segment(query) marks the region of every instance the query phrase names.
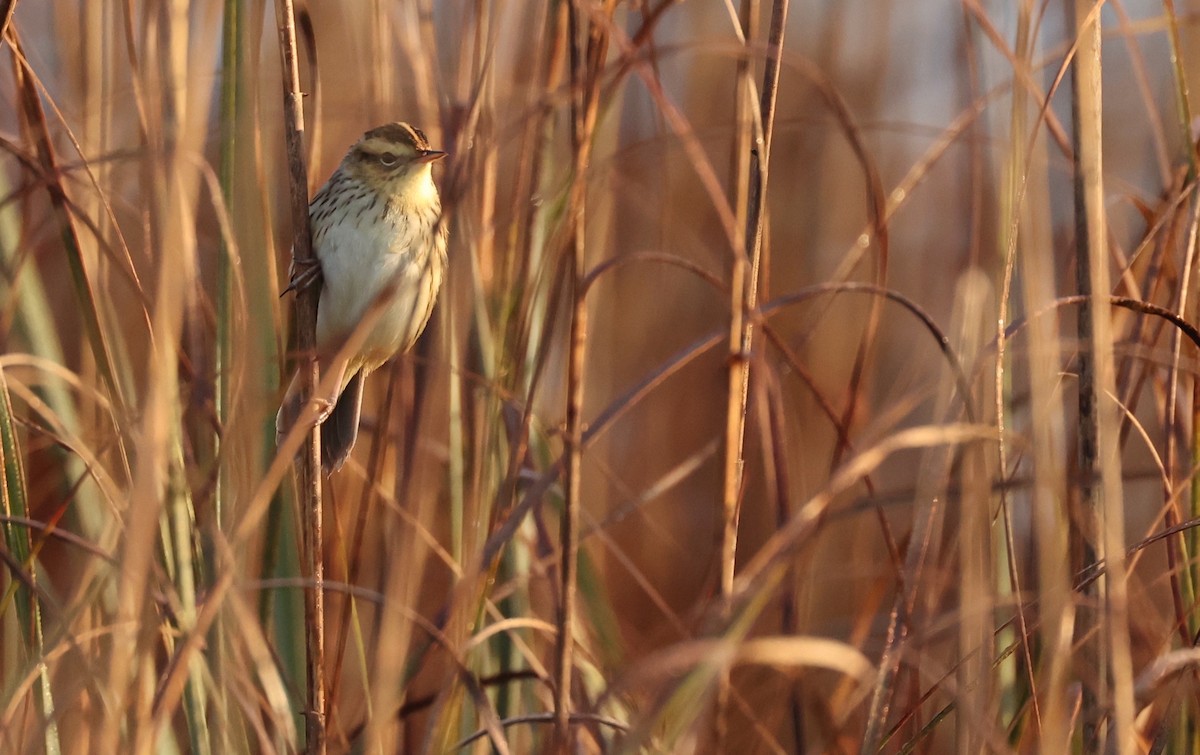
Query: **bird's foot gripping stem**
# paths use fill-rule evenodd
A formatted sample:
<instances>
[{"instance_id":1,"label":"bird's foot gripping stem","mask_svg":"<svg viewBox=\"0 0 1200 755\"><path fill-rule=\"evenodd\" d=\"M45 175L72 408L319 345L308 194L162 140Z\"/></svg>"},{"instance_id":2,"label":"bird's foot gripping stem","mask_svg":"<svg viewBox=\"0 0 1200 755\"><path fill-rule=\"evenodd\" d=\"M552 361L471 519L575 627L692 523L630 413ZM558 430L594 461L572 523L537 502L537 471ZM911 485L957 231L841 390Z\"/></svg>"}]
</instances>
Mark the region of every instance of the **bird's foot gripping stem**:
<instances>
[{"instance_id":1,"label":"bird's foot gripping stem","mask_svg":"<svg viewBox=\"0 0 1200 755\"><path fill-rule=\"evenodd\" d=\"M300 292L320 283L323 275L320 259L314 257L306 260L293 259L289 269L290 277L289 285L281 293L281 297L290 292Z\"/></svg>"}]
</instances>

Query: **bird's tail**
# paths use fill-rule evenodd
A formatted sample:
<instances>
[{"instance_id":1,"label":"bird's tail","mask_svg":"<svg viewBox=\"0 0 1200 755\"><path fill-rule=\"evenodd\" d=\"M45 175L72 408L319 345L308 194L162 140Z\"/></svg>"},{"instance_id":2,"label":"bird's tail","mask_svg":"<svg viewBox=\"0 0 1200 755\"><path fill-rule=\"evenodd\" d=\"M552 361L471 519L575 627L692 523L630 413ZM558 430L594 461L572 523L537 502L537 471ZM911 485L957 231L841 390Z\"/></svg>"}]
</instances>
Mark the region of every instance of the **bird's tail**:
<instances>
[{"instance_id":1,"label":"bird's tail","mask_svg":"<svg viewBox=\"0 0 1200 755\"><path fill-rule=\"evenodd\" d=\"M322 466L326 475L338 470L349 456L357 438L360 419L364 385L363 372L359 371L354 374L339 396L332 411L321 426L321 444Z\"/></svg>"}]
</instances>

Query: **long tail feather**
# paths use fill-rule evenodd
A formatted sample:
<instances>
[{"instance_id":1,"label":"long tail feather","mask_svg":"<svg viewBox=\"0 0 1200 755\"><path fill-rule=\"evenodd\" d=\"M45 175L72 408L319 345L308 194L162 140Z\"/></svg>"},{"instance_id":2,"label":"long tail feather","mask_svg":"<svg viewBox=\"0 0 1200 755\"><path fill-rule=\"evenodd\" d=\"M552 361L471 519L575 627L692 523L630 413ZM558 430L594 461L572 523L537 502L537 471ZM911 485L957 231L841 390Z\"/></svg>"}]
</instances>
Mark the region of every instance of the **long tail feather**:
<instances>
[{"instance_id":1,"label":"long tail feather","mask_svg":"<svg viewBox=\"0 0 1200 755\"><path fill-rule=\"evenodd\" d=\"M328 475L339 469L348 457L357 439L363 394L363 374L360 370L350 380L338 398L335 406L321 427L321 447L323 472Z\"/></svg>"}]
</instances>

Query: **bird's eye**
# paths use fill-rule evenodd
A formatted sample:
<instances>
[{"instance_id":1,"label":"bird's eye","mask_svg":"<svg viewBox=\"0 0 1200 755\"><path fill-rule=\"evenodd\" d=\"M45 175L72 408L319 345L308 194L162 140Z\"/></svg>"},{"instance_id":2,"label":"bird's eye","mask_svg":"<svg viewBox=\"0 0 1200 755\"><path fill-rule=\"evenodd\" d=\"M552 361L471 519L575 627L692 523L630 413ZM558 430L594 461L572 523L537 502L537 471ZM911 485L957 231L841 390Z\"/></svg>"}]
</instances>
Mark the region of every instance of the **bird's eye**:
<instances>
[{"instance_id":1,"label":"bird's eye","mask_svg":"<svg viewBox=\"0 0 1200 755\"><path fill-rule=\"evenodd\" d=\"M382 154L377 157L382 166L389 168L396 166L399 161L399 156L394 154Z\"/></svg>"}]
</instances>

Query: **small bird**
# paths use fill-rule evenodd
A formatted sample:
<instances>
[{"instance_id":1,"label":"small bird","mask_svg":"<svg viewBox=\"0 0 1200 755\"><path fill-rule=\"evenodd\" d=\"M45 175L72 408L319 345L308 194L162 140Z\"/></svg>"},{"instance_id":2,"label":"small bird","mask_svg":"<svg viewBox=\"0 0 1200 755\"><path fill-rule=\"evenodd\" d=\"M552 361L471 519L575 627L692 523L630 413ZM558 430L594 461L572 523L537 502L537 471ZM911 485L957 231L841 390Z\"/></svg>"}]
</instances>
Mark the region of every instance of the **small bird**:
<instances>
[{"instance_id":1,"label":"small bird","mask_svg":"<svg viewBox=\"0 0 1200 755\"><path fill-rule=\"evenodd\" d=\"M336 170L308 205L316 263L299 270L294 263L288 291L321 285L316 332L317 356L322 382L331 370L338 374L333 394L314 397L320 411L323 472L328 475L342 466L357 438L365 376L395 355L409 349L427 325L447 266L447 226L442 223L440 197L431 176L432 165L447 154L431 148L423 132L409 124L396 122L368 130L349 150ZM301 411L299 374L293 378L276 417L277 442L292 427ZM364 318L372 321L364 341L352 353L338 355Z\"/></svg>"}]
</instances>

